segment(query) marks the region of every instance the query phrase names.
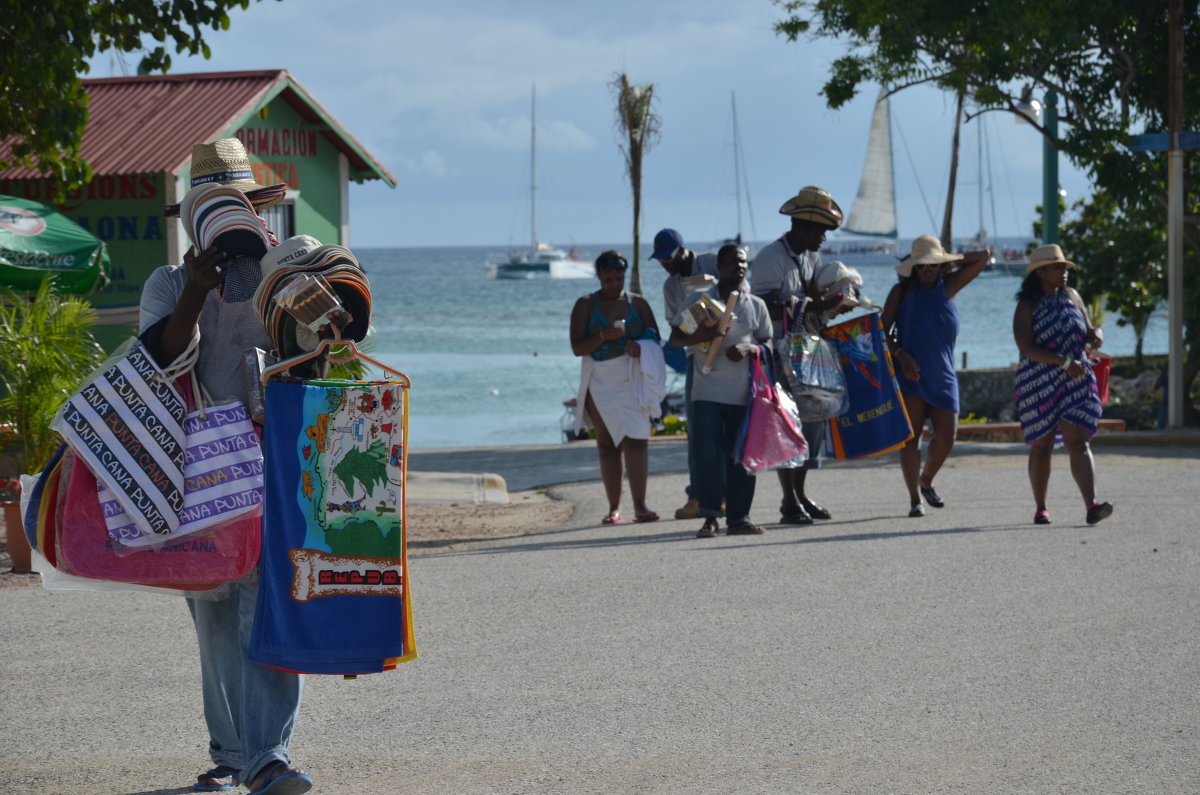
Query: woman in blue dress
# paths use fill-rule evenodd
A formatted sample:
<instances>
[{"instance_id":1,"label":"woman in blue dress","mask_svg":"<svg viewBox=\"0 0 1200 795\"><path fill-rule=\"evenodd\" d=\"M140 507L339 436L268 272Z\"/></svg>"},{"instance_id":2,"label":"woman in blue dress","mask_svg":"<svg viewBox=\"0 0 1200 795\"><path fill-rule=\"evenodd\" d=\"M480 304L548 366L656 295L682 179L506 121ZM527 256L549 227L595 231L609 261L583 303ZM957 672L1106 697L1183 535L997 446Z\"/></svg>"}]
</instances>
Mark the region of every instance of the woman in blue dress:
<instances>
[{"instance_id":1,"label":"woman in blue dress","mask_svg":"<svg viewBox=\"0 0 1200 795\"><path fill-rule=\"evenodd\" d=\"M1019 417L1029 451L1028 473L1036 505L1034 519L1035 524L1050 524L1046 500L1054 444L1059 433L1069 456L1071 470L1086 507L1086 522L1093 525L1112 514L1112 504L1096 500L1094 464L1089 439L1096 432L1102 411L1096 380L1084 348L1099 348L1104 340L1102 330L1092 327L1078 293L1067 285L1069 269L1074 267L1057 245L1045 245L1034 251L1017 299L1013 323L1014 337L1021 355L1014 389Z\"/></svg>"},{"instance_id":2,"label":"woman in blue dress","mask_svg":"<svg viewBox=\"0 0 1200 795\"><path fill-rule=\"evenodd\" d=\"M956 254L946 252L938 239L931 235L922 235L913 242L911 253L895 267L901 280L892 289L885 303L881 319L894 360L899 364L899 384L915 435L900 451L901 468L910 499L909 516L923 516L925 511L922 499L932 507L941 508L945 503L934 488L934 479L951 452L956 436L959 405L958 384L954 361L960 319L953 297L981 273L990 258L987 250ZM926 420L932 425L932 433L922 470L920 443Z\"/></svg>"}]
</instances>

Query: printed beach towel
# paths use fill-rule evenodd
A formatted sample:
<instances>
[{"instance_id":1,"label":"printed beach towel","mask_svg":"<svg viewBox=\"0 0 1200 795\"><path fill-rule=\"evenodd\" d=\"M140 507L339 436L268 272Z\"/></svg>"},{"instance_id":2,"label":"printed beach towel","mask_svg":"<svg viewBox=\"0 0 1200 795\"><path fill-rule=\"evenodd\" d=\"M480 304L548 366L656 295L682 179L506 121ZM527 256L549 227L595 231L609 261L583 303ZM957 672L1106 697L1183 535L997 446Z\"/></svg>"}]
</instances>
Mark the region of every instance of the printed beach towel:
<instances>
[{"instance_id":1,"label":"printed beach towel","mask_svg":"<svg viewBox=\"0 0 1200 795\"><path fill-rule=\"evenodd\" d=\"M912 438L913 430L900 394L891 358L883 343L884 337L879 312L864 315L826 328L823 333L839 353L849 398L849 407L842 415L828 422L826 453L840 460L868 457L898 449Z\"/></svg>"},{"instance_id":2,"label":"printed beach towel","mask_svg":"<svg viewBox=\"0 0 1200 795\"><path fill-rule=\"evenodd\" d=\"M125 354L115 356L65 404L54 425L78 456L111 491L138 527L150 533L168 535L178 530L183 502L184 435L185 402L141 344L134 344Z\"/></svg>"},{"instance_id":3,"label":"printed beach towel","mask_svg":"<svg viewBox=\"0 0 1200 795\"><path fill-rule=\"evenodd\" d=\"M415 657L405 533L405 498L407 391L402 382L297 381L277 380L267 385L264 444L264 537L258 598L250 658L271 666L303 673L352 675L379 672Z\"/></svg>"}]
</instances>

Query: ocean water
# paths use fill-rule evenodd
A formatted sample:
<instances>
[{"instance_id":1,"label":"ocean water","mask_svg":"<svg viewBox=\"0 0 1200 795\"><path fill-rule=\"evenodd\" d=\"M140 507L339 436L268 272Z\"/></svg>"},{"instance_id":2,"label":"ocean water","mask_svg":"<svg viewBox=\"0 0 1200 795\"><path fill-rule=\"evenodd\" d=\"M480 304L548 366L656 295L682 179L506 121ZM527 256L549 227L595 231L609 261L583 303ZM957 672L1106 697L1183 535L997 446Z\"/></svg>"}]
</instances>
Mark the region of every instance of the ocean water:
<instances>
[{"instance_id":1,"label":"ocean water","mask_svg":"<svg viewBox=\"0 0 1200 795\"><path fill-rule=\"evenodd\" d=\"M562 441L563 401L576 395L580 364L569 348L569 316L575 300L597 288L593 280L487 280L483 263L495 249L476 247L437 248L368 248L355 250L369 275L373 297L373 334L366 347L370 355L410 376L410 445L415 448L557 443ZM988 271L957 295L961 326L956 353L961 368L964 354L969 368L1006 367L1018 357L1010 328L1020 276ZM881 305L895 280L894 261L885 255L877 260L845 259L863 274L866 295ZM657 313L661 313L664 272L645 250L642 260L643 293ZM1111 314L1105 319L1106 353L1130 356L1136 340L1130 328L1118 326ZM1165 311L1153 318L1144 343L1147 354L1167 352ZM583 257L591 259L610 246L578 246ZM668 387L682 390L682 376L669 378ZM661 330L667 322L656 314Z\"/></svg>"}]
</instances>

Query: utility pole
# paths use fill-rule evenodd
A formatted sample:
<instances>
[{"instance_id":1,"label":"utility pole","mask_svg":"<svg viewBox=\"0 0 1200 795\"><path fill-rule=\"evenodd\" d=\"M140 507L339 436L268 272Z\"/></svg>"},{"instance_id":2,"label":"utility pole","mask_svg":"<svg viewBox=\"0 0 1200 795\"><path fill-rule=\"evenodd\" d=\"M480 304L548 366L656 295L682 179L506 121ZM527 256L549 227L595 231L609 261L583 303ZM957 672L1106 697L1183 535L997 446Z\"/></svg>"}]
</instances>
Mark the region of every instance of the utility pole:
<instances>
[{"instance_id":1,"label":"utility pole","mask_svg":"<svg viewBox=\"0 0 1200 795\"><path fill-rule=\"evenodd\" d=\"M1058 98L1056 92L1052 90L1045 95L1044 124L1046 135L1043 141L1043 227L1042 240L1043 244L1057 244L1059 240L1059 198L1058 151L1055 145L1058 135L1058 117L1057 108Z\"/></svg>"},{"instance_id":2,"label":"utility pole","mask_svg":"<svg viewBox=\"0 0 1200 795\"><path fill-rule=\"evenodd\" d=\"M1167 131L1168 135L1168 324L1169 331L1168 393L1168 427L1182 428L1184 402L1188 394L1188 385L1183 383L1183 154L1178 136L1183 130L1183 0L1169 0L1168 95Z\"/></svg>"}]
</instances>

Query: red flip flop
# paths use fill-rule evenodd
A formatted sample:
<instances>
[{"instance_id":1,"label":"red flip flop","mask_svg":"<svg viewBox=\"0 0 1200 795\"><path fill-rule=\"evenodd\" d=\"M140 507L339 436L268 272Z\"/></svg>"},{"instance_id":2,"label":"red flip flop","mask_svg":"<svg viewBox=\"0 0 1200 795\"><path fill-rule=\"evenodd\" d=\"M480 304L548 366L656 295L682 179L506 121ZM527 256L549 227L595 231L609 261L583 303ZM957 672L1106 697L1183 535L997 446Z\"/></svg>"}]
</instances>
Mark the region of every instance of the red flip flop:
<instances>
[{"instance_id":1,"label":"red flip flop","mask_svg":"<svg viewBox=\"0 0 1200 795\"><path fill-rule=\"evenodd\" d=\"M618 511L610 511L602 520L602 524L607 525L622 524L625 522Z\"/></svg>"},{"instance_id":2,"label":"red flip flop","mask_svg":"<svg viewBox=\"0 0 1200 795\"><path fill-rule=\"evenodd\" d=\"M659 515L651 510L647 509L643 511L637 511L635 514L635 522L640 523L653 522L659 520Z\"/></svg>"}]
</instances>

